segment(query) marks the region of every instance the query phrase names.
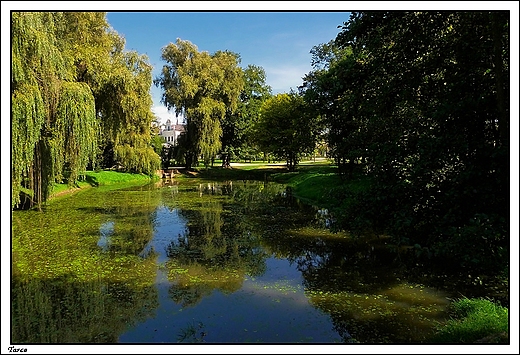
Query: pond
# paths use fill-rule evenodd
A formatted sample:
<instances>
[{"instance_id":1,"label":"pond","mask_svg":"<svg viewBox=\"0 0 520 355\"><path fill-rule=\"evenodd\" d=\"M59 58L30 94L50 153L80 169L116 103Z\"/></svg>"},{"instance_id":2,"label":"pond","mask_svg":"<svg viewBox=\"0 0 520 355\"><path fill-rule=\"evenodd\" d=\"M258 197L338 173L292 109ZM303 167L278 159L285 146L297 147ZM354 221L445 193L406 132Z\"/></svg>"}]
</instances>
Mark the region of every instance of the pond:
<instances>
[{"instance_id":1,"label":"pond","mask_svg":"<svg viewBox=\"0 0 520 355\"><path fill-rule=\"evenodd\" d=\"M305 204L291 196L283 186L272 182L250 181L211 182L194 179L163 180L153 184L123 188L103 187L82 191L50 202L42 211L13 211L12 216L12 287L11 342L15 344L32 343L416 343L428 342L437 322L445 319L450 293L412 281L401 267L393 262L394 256L384 246L384 239L376 243L340 232L334 233L327 228L330 222L327 212Z\"/></svg>"}]
</instances>

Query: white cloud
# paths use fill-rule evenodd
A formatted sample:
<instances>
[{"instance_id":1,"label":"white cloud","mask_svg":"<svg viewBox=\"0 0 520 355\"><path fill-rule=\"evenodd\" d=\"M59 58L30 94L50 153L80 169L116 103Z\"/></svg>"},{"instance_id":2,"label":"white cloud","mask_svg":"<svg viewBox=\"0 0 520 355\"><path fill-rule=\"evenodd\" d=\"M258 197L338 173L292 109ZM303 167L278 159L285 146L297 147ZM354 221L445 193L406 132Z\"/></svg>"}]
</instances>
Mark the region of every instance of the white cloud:
<instances>
[{"instance_id":1,"label":"white cloud","mask_svg":"<svg viewBox=\"0 0 520 355\"><path fill-rule=\"evenodd\" d=\"M165 106L161 105L154 105L151 110L159 119L160 123L165 123L169 118L173 124L174 123L178 121L180 125L181 122L182 124L184 119L182 115L177 116L176 117L175 112L170 112Z\"/></svg>"},{"instance_id":2,"label":"white cloud","mask_svg":"<svg viewBox=\"0 0 520 355\"><path fill-rule=\"evenodd\" d=\"M271 86L273 94L284 93L288 93L291 88L296 92L298 87L302 85L304 76L313 69L308 65L289 65L285 64L283 65L270 67L265 65L264 69L266 73L266 83Z\"/></svg>"}]
</instances>

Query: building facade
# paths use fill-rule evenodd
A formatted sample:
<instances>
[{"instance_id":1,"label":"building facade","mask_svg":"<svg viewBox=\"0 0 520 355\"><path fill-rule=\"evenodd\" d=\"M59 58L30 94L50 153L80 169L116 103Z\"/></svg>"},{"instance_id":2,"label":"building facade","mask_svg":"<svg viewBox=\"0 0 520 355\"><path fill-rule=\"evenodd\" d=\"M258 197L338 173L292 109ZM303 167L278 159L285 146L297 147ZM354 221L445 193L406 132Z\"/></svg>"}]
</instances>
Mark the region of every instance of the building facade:
<instances>
[{"instance_id":1,"label":"building facade","mask_svg":"<svg viewBox=\"0 0 520 355\"><path fill-rule=\"evenodd\" d=\"M161 136L166 144L172 145L176 145L178 140L179 135L185 131L185 125L179 124L177 119L176 124L172 124L171 120L169 118L165 124L161 124L159 128L159 136Z\"/></svg>"}]
</instances>

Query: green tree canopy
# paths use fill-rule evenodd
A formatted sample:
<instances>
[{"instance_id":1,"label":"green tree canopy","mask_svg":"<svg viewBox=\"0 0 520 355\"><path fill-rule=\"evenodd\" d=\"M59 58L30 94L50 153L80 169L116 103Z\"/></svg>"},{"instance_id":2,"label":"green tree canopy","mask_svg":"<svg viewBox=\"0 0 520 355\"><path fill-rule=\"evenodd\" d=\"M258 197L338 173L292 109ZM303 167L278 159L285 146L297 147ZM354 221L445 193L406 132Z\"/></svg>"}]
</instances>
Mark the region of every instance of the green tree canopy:
<instances>
[{"instance_id":1,"label":"green tree canopy","mask_svg":"<svg viewBox=\"0 0 520 355\"><path fill-rule=\"evenodd\" d=\"M13 34L11 91L12 99L12 207L20 203L20 190L30 200L29 205L42 202L47 198L51 184L56 180L60 180L65 173L73 182L80 170L84 169L87 162L93 160L98 136L98 123L96 119L94 98L89 86L76 81L76 63L66 49L69 44L65 44L57 35L64 26L65 17L60 14L48 13L15 13L11 17Z\"/></svg>"},{"instance_id":2,"label":"green tree canopy","mask_svg":"<svg viewBox=\"0 0 520 355\"><path fill-rule=\"evenodd\" d=\"M330 157L334 158L342 175L349 175L353 172L355 164L366 157L365 149L369 138L362 117L357 110L363 100L356 88L362 84L363 77L362 62L362 54L355 56L351 48L347 47L343 49L339 48L333 41L329 43L313 47L311 51L313 55L312 63L315 69L304 77L304 83L299 89L309 107L319 119L324 130Z\"/></svg>"},{"instance_id":3,"label":"green tree canopy","mask_svg":"<svg viewBox=\"0 0 520 355\"><path fill-rule=\"evenodd\" d=\"M13 12L11 17L12 41L12 72L11 81L12 117L12 208L21 203L29 205L39 204L46 201L53 183L65 180L73 185L87 166L96 164L99 148L109 141L116 150L117 157L130 169L140 172L151 172L159 162L159 158L150 146L151 100L149 90L151 83L151 68L145 58L133 52L124 52L124 40L109 28L105 13L77 12ZM128 147L138 157L127 161L117 149ZM23 202L20 198L20 192L25 197Z\"/></svg>"},{"instance_id":4,"label":"green tree canopy","mask_svg":"<svg viewBox=\"0 0 520 355\"><path fill-rule=\"evenodd\" d=\"M285 160L289 170L294 171L303 153L310 153L314 150L316 136L317 122L313 116L307 110L303 98L295 93L283 93L270 97L262 104L260 112L260 117L255 129L255 134L257 143L262 151L273 154L276 158Z\"/></svg>"},{"instance_id":5,"label":"green tree canopy","mask_svg":"<svg viewBox=\"0 0 520 355\"><path fill-rule=\"evenodd\" d=\"M109 167L117 162L129 171L151 174L160 167L160 158L155 152L150 143L151 137L151 127L155 117L151 111L152 101L150 94L150 88L152 84L151 66L148 62L148 58L133 51L125 52L117 51L113 54L109 76L100 89L98 97L98 104L103 136L104 164Z\"/></svg>"},{"instance_id":6,"label":"green tree canopy","mask_svg":"<svg viewBox=\"0 0 520 355\"><path fill-rule=\"evenodd\" d=\"M491 268L504 263L507 249L509 212L509 100L509 20L507 12L394 12L354 12L333 43L316 49L314 59L320 66L308 75L304 86L306 101L321 113L329 130L329 144L339 162L362 161L363 172L371 178L370 191L348 197L353 201L342 212L343 226L348 229L362 231L367 227L392 235L397 243L409 243L428 248L433 254L466 266L480 264Z\"/></svg>"},{"instance_id":7,"label":"green tree canopy","mask_svg":"<svg viewBox=\"0 0 520 355\"><path fill-rule=\"evenodd\" d=\"M189 168L198 162L198 157L201 155L206 165L219 153L222 146L222 124L227 112L234 112L237 108L239 100L239 95L243 88L242 69L238 66L239 58L237 54L226 51L221 51L211 54L205 51L199 52L196 46L188 41L177 39L176 43L170 43L162 49L162 59L168 63L163 66L161 76L155 80L155 84L163 89L162 102L170 109L174 110L178 114L182 113L186 120L186 135L183 141L185 145L185 164Z\"/></svg>"},{"instance_id":8,"label":"green tree canopy","mask_svg":"<svg viewBox=\"0 0 520 355\"><path fill-rule=\"evenodd\" d=\"M231 159L243 155L250 155L256 150L254 145L253 136L253 128L258 120L261 105L265 100L271 96L271 88L266 83L266 75L263 68L255 65L248 65L243 71L244 87L239 97L238 109L233 113L229 112L223 124L222 149L227 153L225 162L224 160L222 165L228 165Z\"/></svg>"}]
</instances>

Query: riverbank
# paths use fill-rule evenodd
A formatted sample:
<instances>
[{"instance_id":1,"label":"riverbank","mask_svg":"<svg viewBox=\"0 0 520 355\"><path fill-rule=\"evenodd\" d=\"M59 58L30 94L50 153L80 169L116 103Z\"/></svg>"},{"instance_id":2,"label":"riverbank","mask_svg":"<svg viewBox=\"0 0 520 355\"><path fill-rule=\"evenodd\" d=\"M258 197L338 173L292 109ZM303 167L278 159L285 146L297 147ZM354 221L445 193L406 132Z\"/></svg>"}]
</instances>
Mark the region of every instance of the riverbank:
<instances>
[{"instance_id":1,"label":"riverbank","mask_svg":"<svg viewBox=\"0 0 520 355\"><path fill-rule=\"evenodd\" d=\"M69 195L81 190L93 187L118 185L125 184L137 184L150 182L153 178L147 175L104 170L105 171L86 171L84 177L75 186L71 187L66 184L55 184L48 199L54 199L60 197Z\"/></svg>"},{"instance_id":2,"label":"riverbank","mask_svg":"<svg viewBox=\"0 0 520 355\"><path fill-rule=\"evenodd\" d=\"M185 172L179 177L184 178L196 178L216 180L262 180L272 181L283 184L291 188L292 195L307 203L325 208L332 209L340 206L343 201L337 199L335 193L338 188L355 190L363 188L367 183L366 179L343 180L337 173L337 167L331 163L328 159L322 158L317 158L319 159L300 162L296 171L292 172L288 171L284 163L270 163L262 162L240 163L232 163L230 168L223 168L219 166L211 167L207 169L203 168L196 168L189 172Z\"/></svg>"}]
</instances>

